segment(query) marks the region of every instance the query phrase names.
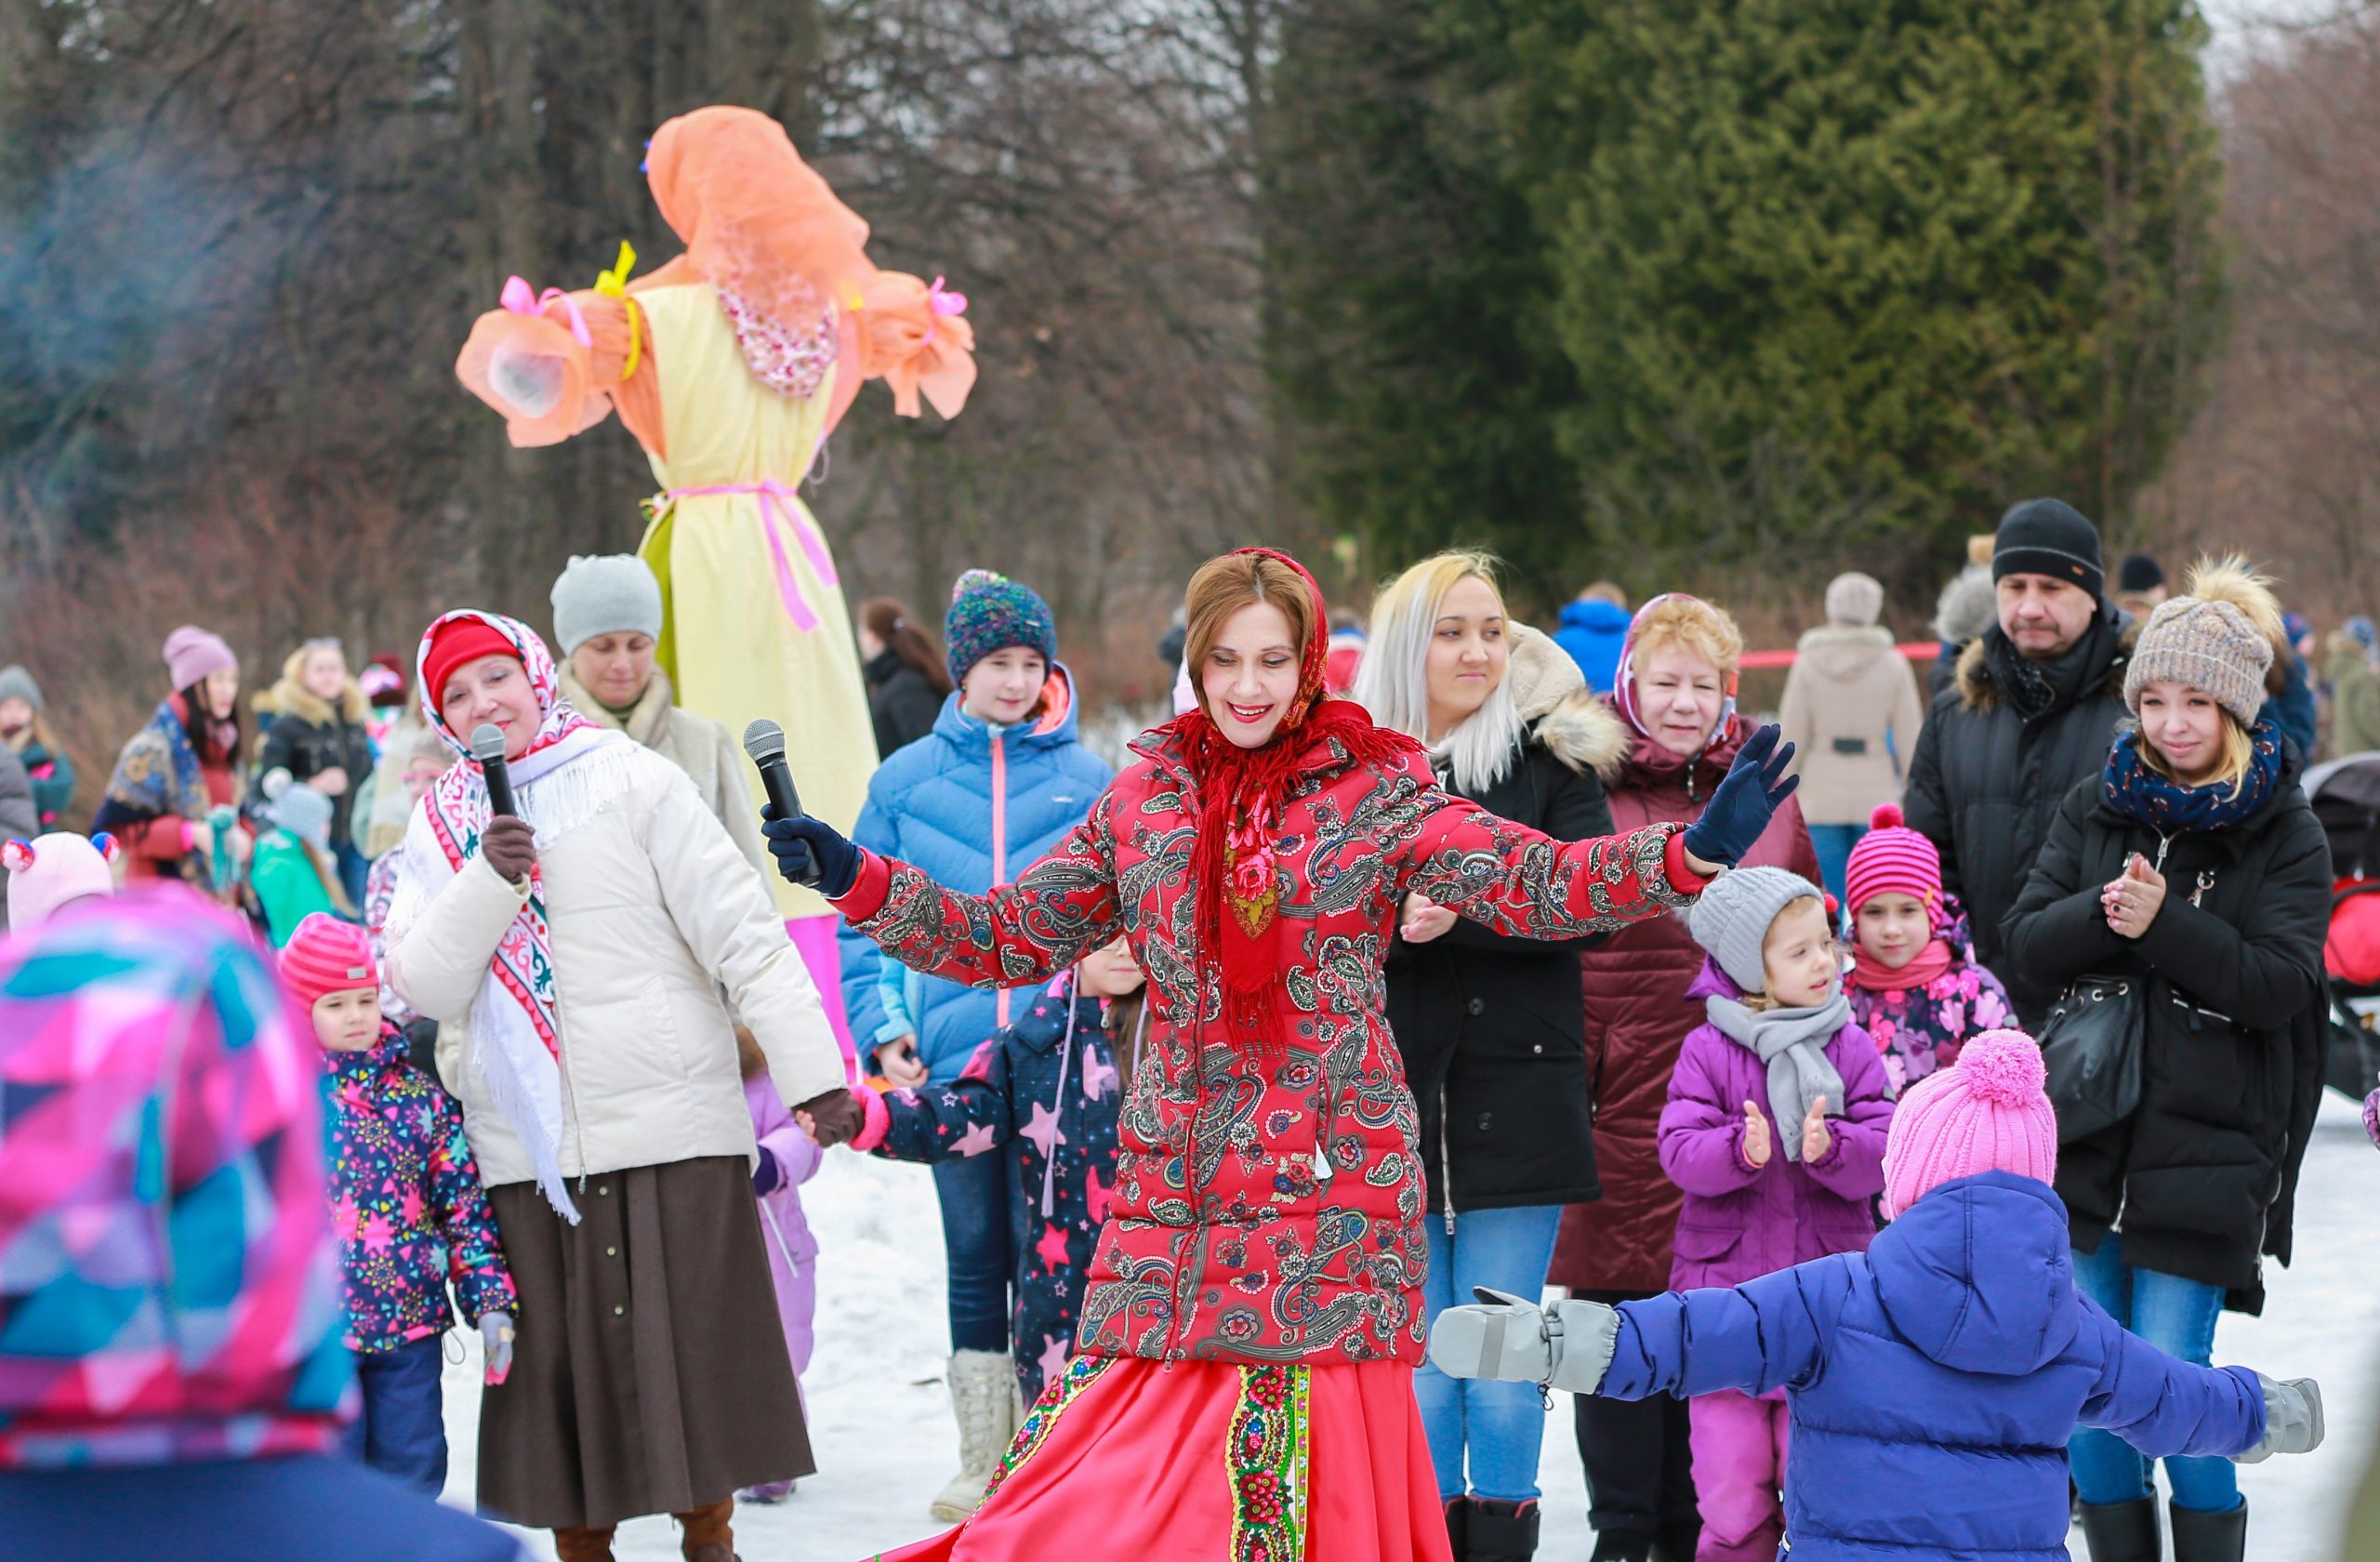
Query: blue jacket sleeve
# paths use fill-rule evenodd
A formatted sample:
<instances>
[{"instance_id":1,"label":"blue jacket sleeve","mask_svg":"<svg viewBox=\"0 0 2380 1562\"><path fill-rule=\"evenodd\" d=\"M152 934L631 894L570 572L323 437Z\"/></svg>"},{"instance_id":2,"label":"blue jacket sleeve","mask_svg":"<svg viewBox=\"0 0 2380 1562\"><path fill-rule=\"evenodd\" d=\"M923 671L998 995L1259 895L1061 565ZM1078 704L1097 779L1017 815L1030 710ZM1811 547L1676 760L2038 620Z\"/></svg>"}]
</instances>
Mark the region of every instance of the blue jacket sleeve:
<instances>
[{"instance_id":1,"label":"blue jacket sleeve","mask_svg":"<svg viewBox=\"0 0 2380 1562\"><path fill-rule=\"evenodd\" d=\"M2096 1339L2100 1355L2099 1374L2077 1418L2081 1424L2116 1433L2148 1459L2185 1456L2230 1457L2244 1451L2264 1437L2267 1417L2261 1386L2252 1370L2236 1367L2214 1369L2178 1360L2127 1331L2087 1297L2082 1297L2083 1335Z\"/></svg>"},{"instance_id":2,"label":"blue jacket sleeve","mask_svg":"<svg viewBox=\"0 0 2380 1562\"><path fill-rule=\"evenodd\" d=\"M913 1030L906 1026L887 1031L888 1023L900 1024L907 1020L906 1013L894 1022L886 1013L881 991L879 968L885 963L876 944L845 922L838 931L840 978L849 1030L862 1055L862 1069L873 1073L875 1048ZM851 837L855 843L882 856L899 857L901 845L896 825L879 802L876 781L871 782L867 799ZM876 780L881 781L887 771L879 769Z\"/></svg>"},{"instance_id":3,"label":"blue jacket sleeve","mask_svg":"<svg viewBox=\"0 0 2380 1562\"><path fill-rule=\"evenodd\" d=\"M1010 1088L1012 1073L1007 1047L998 1039L983 1043L959 1078L946 1083L885 1092L882 1098L889 1119L888 1133L869 1152L885 1159L930 1163L955 1160L989 1151L1009 1142L1015 1127Z\"/></svg>"},{"instance_id":4,"label":"blue jacket sleeve","mask_svg":"<svg viewBox=\"0 0 2380 1562\"><path fill-rule=\"evenodd\" d=\"M1682 1398L1729 1388L1753 1397L1781 1387L1805 1387L1818 1378L1849 1282L1846 1254L1785 1269L1733 1288L1674 1292L1622 1305L1614 1357L1597 1394L1606 1397L1634 1400L1663 1391Z\"/></svg>"}]
</instances>

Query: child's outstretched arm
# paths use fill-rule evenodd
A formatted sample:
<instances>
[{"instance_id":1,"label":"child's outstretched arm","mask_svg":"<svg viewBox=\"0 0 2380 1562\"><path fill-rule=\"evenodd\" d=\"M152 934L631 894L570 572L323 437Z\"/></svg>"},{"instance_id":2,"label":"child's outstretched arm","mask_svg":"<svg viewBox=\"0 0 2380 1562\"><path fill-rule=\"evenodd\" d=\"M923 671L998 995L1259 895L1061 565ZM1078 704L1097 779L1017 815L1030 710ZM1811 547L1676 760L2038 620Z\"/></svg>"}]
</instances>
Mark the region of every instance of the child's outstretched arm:
<instances>
[{"instance_id":1,"label":"child's outstretched arm","mask_svg":"<svg viewBox=\"0 0 2380 1562\"><path fill-rule=\"evenodd\" d=\"M2102 1354L2098 1380L2078 1416L2081 1424L2115 1432L2146 1457L2264 1457L2273 1452L2308 1451L2322 1439L2320 1394L2310 1381L2279 1384L2241 1367L2208 1368L2178 1360L2124 1330L2085 1296L2083 1330L2097 1337Z\"/></svg>"},{"instance_id":2,"label":"child's outstretched arm","mask_svg":"<svg viewBox=\"0 0 2380 1562\"><path fill-rule=\"evenodd\" d=\"M852 1146L887 1159L930 1163L960 1159L1004 1145L1014 1134L1015 1117L1011 1099L1011 1071L1007 1049L999 1037L983 1043L959 1077L946 1084L879 1091L863 1087L859 1092L866 1122Z\"/></svg>"},{"instance_id":3,"label":"child's outstretched arm","mask_svg":"<svg viewBox=\"0 0 2380 1562\"><path fill-rule=\"evenodd\" d=\"M1736 1288L1673 1292L1614 1308L1574 1299L1544 1310L1515 1296L1481 1290L1480 1304L1447 1308L1432 1325L1430 1362L1450 1377L1534 1382L1568 1391L1633 1400L1662 1391L1682 1397L1729 1388L1752 1395L1815 1381L1847 1284L1844 1259L1833 1257L1778 1272Z\"/></svg>"}]
</instances>

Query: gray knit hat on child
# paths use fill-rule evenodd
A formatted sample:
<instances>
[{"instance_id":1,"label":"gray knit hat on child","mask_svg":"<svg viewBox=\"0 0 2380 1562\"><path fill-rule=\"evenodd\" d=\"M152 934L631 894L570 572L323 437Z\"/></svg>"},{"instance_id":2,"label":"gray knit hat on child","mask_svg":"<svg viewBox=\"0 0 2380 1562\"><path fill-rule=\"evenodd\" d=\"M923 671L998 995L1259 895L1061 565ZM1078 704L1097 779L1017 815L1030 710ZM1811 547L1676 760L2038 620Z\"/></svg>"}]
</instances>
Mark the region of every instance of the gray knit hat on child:
<instances>
[{"instance_id":1,"label":"gray knit hat on child","mask_svg":"<svg viewBox=\"0 0 2380 1562\"><path fill-rule=\"evenodd\" d=\"M269 801L264 811L272 823L320 851L329 851L334 805L329 798L306 784L288 785Z\"/></svg>"},{"instance_id":2,"label":"gray knit hat on child","mask_svg":"<svg viewBox=\"0 0 2380 1562\"><path fill-rule=\"evenodd\" d=\"M0 702L13 697L25 700L38 716L44 711L45 704L38 683L22 665L10 665L0 670Z\"/></svg>"},{"instance_id":3,"label":"gray knit hat on child","mask_svg":"<svg viewBox=\"0 0 2380 1562\"><path fill-rule=\"evenodd\" d=\"M557 642L565 659L588 640L606 633L641 633L657 638L663 629L664 610L659 584L649 566L636 555L573 556L550 590Z\"/></svg>"},{"instance_id":4,"label":"gray knit hat on child","mask_svg":"<svg viewBox=\"0 0 2380 1562\"><path fill-rule=\"evenodd\" d=\"M1703 890L1687 913L1692 938L1716 960L1725 973L1747 995L1765 993L1766 985L1763 948L1766 933L1778 915L1792 902L1803 897L1820 899L1821 890L1805 878L1781 867L1757 866L1726 870Z\"/></svg>"},{"instance_id":5,"label":"gray knit hat on child","mask_svg":"<svg viewBox=\"0 0 2380 1562\"><path fill-rule=\"evenodd\" d=\"M2149 682L2175 682L2204 691L2235 718L2243 728L2254 727L2266 699L2266 679L2273 661L2273 645L2239 608L2228 602L2184 596L2160 603L2138 638L2124 680L2124 703L2137 715L2140 691Z\"/></svg>"}]
</instances>

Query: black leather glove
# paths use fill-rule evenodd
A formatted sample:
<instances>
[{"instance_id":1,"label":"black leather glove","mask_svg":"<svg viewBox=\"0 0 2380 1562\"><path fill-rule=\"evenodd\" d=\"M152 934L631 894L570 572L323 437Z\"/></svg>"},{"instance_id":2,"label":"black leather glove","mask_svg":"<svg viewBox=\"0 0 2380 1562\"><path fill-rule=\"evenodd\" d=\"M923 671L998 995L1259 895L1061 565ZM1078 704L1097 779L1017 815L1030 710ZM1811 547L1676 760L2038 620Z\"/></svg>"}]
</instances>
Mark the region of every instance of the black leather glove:
<instances>
[{"instance_id":1,"label":"black leather glove","mask_svg":"<svg viewBox=\"0 0 2380 1562\"><path fill-rule=\"evenodd\" d=\"M1732 867L1751 850L1779 806L1797 789L1800 777L1783 774L1795 754L1794 744L1779 744L1780 727L1773 723L1760 728L1744 744L1699 817L1685 831L1684 849L1690 856Z\"/></svg>"},{"instance_id":2,"label":"black leather glove","mask_svg":"<svg viewBox=\"0 0 2380 1562\"><path fill-rule=\"evenodd\" d=\"M862 851L839 833L813 817L803 815L789 819L780 818L774 804L763 807L763 833L781 877L790 883L815 889L831 900L848 894L855 883L863 862Z\"/></svg>"},{"instance_id":3,"label":"black leather glove","mask_svg":"<svg viewBox=\"0 0 2380 1562\"><path fill-rule=\"evenodd\" d=\"M840 1089L802 1104L796 1111L808 1117L812 1137L823 1147L830 1148L854 1140L866 1126L866 1110L850 1089Z\"/></svg>"},{"instance_id":4,"label":"black leather glove","mask_svg":"<svg viewBox=\"0 0 2380 1562\"><path fill-rule=\"evenodd\" d=\"M515 816L502 815L492 818L481 837L480 854L507 883L516 883L533 874L536 862L534 830L527 822Z\"/></svg>"}]
</instances>

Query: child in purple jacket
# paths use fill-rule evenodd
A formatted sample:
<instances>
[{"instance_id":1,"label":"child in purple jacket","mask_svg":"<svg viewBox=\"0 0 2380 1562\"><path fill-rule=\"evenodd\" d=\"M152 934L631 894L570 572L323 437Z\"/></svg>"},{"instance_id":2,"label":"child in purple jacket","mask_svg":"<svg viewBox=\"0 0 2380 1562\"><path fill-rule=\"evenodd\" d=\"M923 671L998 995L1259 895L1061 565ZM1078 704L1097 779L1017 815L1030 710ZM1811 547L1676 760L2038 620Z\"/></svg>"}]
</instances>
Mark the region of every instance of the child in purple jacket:
<instances>
[{"instance_id":1,"label":"child in purple jacket","mask_svg":"<svg viewBox=\"0 0 2380 1562\"><path fill-rule=\"evenodd\" d=\"M765 1057L749 1031L739 1026L736 1032L746 1095L757 1143L754 1187L788 1357L798 1384L812 1357L814 1344L817 1241L809 1228L799 1189L818 1172L824 1154L782 1101L769 1075ZM743 1489L738 1495L744 1502L765 1504L783 1502L796 1485L791 1479Z\"/></svg>"},{"instance_id":2,"label":"child in purple jacket","mask_svg":"<svg viewBox=\"0 0 2380 1562\"><path fill-rule=\"evenodd\" d=\"M1884 1189L1883 1160L1893 1092L1873 1040L1851 1019L1826 908L1818 886L1785 868L1755 867L1722 873L1692 907L1689 929L1710 958L1687 998L1703 999L1708 1020L1686 1037L1658 1132L1661 1167L1684 1191L1670 1285L1675 1290L1733 1286L1813 1259L1867 1250L1875 1228L1871 1200ZM1692 1469L1703 1524L1696 1562L1771 1562L1784 1529L1779 1491L1786 1466L1789 1414L1781 1390L1757 1397L1725 1389L1690 1401Z\"/></svg>"},{"instance_id":3,"label":"child in purple jacket","mask_svg":"<svg viewBox=\"0 0 2380 1562\"><path fill-rule=\"evenodd\" d=\"M449 1281L485 1342L485 1381L502 1383L512 1358L516 1294L456 1100L407 1062L407 1039L379 1013L379 978L365 929L317 912L301 920L278 959L284 987L311 1018L328 1074L325 1092L332 1222L343 1263L349 1336L362 1394L362 1414L347 1432L348 1451L371 1466L435 1497L444 1486L447 1465L442 1396L443 1336L456 1317L448 1297Z\"/></svg>"}]
</instances>

